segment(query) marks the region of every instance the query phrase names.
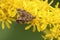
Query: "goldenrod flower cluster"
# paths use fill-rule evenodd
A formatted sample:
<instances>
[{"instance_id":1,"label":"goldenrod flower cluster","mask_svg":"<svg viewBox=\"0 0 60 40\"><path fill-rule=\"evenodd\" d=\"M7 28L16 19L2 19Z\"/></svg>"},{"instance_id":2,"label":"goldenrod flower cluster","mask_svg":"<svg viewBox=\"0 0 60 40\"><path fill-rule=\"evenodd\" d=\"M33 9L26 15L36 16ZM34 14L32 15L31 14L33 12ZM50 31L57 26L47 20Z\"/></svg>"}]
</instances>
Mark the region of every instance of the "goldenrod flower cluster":
<instances>
[{"instance_id":1,"label":"goldenrod flower cluster","mask_svg":"<svg viewBox=\"0 0 60 40\"><path fill-rule=\"evenodd\" d=\"M2 29L4 29L4 22L9 29L10 27L11 22L12 23L11 21L14 21L14 18L16 14L16 10L14 6L13 7L13 2L6 0L0 0L0 21L2 24Z\"/></svg>"},{"instance_id":2,"label":"goldenrod flower cluster","mask_svg":"<svg viewBox=\"0 0 60 40\"><path fill-rule=\"evenodd\" d=\"M44 31L45 35L46 36L41 36L46 40L48 39L53 40L55 38L57 38L57 40L60 40L60 9L58 8L59 2L57 2L57 5L56 3L55 8L50 5L52 4L54 0L51 0L50 4L49 2L48 4L48 0L43 0L45 1L41 0L8 0L10 1L6 0L0 0L0 21L2 24L2 29L4 29L4 22L6 24L9 29L10 27L10 25L12 22L13 21L17 22L16 21L17 10L15 9L21 9L25 10L31 14L36 17L36 18L29 22L26 23L31 25L28 26L24 28L26 29L24 30L27 30L31 28L32 26L33 28L33 32L37 31L36 30L36 28L38 32ZM46 25L49 25L49 29L47 28L48 26Z\"/></svg>"}]
</instances>

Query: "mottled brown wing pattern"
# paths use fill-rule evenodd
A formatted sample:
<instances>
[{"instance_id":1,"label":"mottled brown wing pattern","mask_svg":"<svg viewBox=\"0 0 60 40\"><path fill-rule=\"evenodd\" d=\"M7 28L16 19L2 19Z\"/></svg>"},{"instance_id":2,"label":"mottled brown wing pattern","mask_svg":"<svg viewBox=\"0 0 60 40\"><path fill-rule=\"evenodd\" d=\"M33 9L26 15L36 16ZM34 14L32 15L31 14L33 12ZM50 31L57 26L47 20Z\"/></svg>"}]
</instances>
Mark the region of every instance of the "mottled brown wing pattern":
<instances>
[{"instance_id":1,"label":"mottled brown wing pattern","mask_svg":"<svg viewBox=\"0 0 60 40\"><path fill-rule=\"evenodd\" d=\"M36 17L33 17L30 13L25 11L26 10L17 9L17 13L18 12L20 16L17 18L16 22L20 24L28 22L34 19Z\"/></svg>"}]
</instances>

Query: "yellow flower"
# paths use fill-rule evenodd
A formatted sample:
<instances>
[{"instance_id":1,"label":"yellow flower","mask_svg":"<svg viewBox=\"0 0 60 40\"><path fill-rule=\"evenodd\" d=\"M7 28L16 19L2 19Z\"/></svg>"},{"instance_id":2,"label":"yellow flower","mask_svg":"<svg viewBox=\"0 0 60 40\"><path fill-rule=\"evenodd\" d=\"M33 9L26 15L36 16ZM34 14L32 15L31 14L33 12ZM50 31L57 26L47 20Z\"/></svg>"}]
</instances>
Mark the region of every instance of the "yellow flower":
<instances>
[{"instance_id":1,"label":"yellow flower","mask_svg":"<svg viewBox=\"0 0 60 40\"><path fill-rule=\"evenodd\" d=\"M49 30L45 30L45 34L47 35L43 36L45 40L47 39L52 40L55 38L58 40L60 39L60 20L59 22L60 18L60 9L58 8L59 2L56 2L58 3L54 6L56 7L54 8L50 6L50 11L52 11L48 13L51 13L47 15L48 19L47 17L48 20L46 20L50 23L48 24L53 24L51 25L50 25L50 29ZM53 25L53 28L52 26ZM52 28L51 29L51 27L52 27Z\"/></svg>"},{"instance_id":2,"label":"yellow flower","mask_svg":"<svg viewBox=\"0 0 60 40\"><path fill-rule=\"evenodd\" d=\"M50 40L52 39L53 40L54 38L59 39L60 37L60 30L58 26L51 28L50 30L46 30L45 32L46 36L45 34L44 39L46 39L50 38Z\"/></svg>"},{"instance_id":3,"label":"yellow flower","mask_svg":"<svg viewBox=\"0 0 60 40\"><path fill-rule=\"evenodd\" d=\"M23 8L29 12L34 16L37 17L30 22L28 23L32 24L28 26L24 29L27 30L31 27L33 26L33 33L36 29L37 27L38 32L45 30L47 26L47 24L53 23L53 16L52 18L50 17L54 15L52 14L54 13L50 12L51 8L51 6L50 6L53 1L52 0L50 4L49 5L47 0L45 1L40 0L36 1L36 0L35 1L34 0L30 1L23 1ZM49 17L49 18L48 19L48 17Z\"/></svg>"},{"instance_id":4,"label":"yellow flower","mask_svg":"<svg viewBox=\"0 0 60 40\"><path fill-rule=\"evenodd\" d=\"M13 20L13 21L17 19L15 19L16 18L17 10L16 9L22 9L25 10L31 14L32 14L32 16L35 16L36 18L31 21L26 23L29 24L29 26L25 27L25 30L27 30L30 29L33 26L33 32L35 32L36 31L36 27L39 33L40 31L44 31L47 28L47 26L49 24L51 28L52 26L50 24L52 24L53 25L53 28L52 29L50 28L49 32L51 32L51 33L48 33L48 32L46 33L47 37L51 37L51 40L53 39L53 37L58 37L58 35L60 35L60 32L59 32L60 30L59 29L60 29L60 9L58 8L59 3L57 3L57 5L55 5L55 8L52 7L52 6L50 6L53 3L54 0L51 1L50 3L48 4L48 0L43 1L43 0L10 0L8 1L8 0L2 0L0 1L0 22L2 22L2 29L4 29L4 23L6 23L7 27L10 28L10 25L12 22L11 21ZM54 35L51 37L51 35ZM58 33L57 35L56 33ZM59 31L57 32L57 31ZM56 36L55 35L56 34Z\"/></svg>"},{"instance_id":5,"label":"yellow flower","mask_svg":"<svg viewBox=\"0 0 60 40\"><path fill-rule=\"evenodd\" d=\"M42 1L44 0L8 0L10 1L6 0L1 0L0 3L0 21L2 24L2 29L6 28L5 27L5 23L7 27L10 28L10 24L12 24L12 21L15 21L17 17L16 14L17 14L17 10L15 9L21 9L25 10L31 14L33 14L31 15L36 17L36 18L29 22L26 23L29 24L26 28L25 26L25 30L27 30L31 28L32 26L33 28L33 32L37 31L36 30L36 28L38 32L45 31L43 32L47 34L44 36L42 36L46 39L44 40L48 39L53 40L54 38L58 38L56 39L60 40L60 36L59 38L60 34L60 9L58 8L59 2L57 2L57 5L56 3L55 8L51 6L50 6L53 2L55 0L53 0L49 3L48 4L48 0ZM48 25L47 27L47 25L49 24L50 29L47 30ZM53 26L53 27L52 28L52 26Z\"/></svg>"},{"instance_id":6,"label":"yellow flower","mask_svg":"<svg viewBox=\"0 0 60 40\"><path fill-rule=\"evenodd\" d=\"M7 0L1 0L0 3L0 21L2 24L2 29L6 28L4 27L5 25L3 24L6 24L7 27L10 28L10 24L13 22L10 21L15 21L15 16L17 12L16 13L16 8L11 4L13 3Z\"/></svg>"}]
</instances>

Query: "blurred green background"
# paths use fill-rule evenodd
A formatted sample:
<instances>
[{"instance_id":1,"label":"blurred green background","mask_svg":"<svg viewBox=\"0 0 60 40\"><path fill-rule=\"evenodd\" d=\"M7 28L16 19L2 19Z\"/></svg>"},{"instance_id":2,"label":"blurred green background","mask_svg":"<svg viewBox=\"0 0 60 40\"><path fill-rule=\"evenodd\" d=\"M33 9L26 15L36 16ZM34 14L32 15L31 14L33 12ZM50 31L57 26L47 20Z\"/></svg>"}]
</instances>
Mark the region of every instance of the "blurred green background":
<instances>
[{"instance_id":1,"label":"blurred green background","mask_svg":"<svg viewBox=\"0 0 60 40\"><path fill-rule=\"evenodd\" d=\"M1 26L0 29L0 40L42 40L44 39L40 36L44 33L42 32L40 32L40 33L36 31L37 32L32 32L32 28L29 30L28 31L24 30L24 29L26 25L27 24L23 24L21 25L14 22L13 23L12 25L11 23L11 29L8 29L6 26L4 30L2 30ZM52 5L54 8L54 5L58 2L60 2L60 0L55 0ZM50 2L51 0L48 1ZM60 7L60 6L59 5L59 7ZM0 23L0 25L1 25L1 24Z\"/></svg>"}]
</instances>

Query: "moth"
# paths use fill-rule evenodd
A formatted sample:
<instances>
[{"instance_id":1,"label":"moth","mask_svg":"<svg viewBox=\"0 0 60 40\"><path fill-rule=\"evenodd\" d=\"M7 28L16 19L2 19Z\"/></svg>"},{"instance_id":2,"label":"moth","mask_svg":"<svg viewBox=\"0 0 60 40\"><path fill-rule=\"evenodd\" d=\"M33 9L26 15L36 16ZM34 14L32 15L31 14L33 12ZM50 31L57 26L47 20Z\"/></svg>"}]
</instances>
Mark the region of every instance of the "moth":
<instances>
[{"instance_id":1,"label":"moth","mask_svg":"<svg viewBox=\"0 0 60 40\"><path fill-rule=\"evenodd\" d=\"M16 21L18 24L22 24L33 20L34 19L36 18L30 14L30 13L25 10L19 9L17 9L17 11L19 14L19 16L16 20Z\"/></svg>"}]
</instances>

